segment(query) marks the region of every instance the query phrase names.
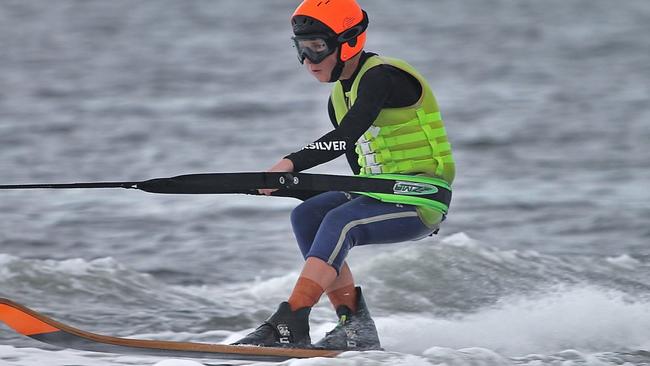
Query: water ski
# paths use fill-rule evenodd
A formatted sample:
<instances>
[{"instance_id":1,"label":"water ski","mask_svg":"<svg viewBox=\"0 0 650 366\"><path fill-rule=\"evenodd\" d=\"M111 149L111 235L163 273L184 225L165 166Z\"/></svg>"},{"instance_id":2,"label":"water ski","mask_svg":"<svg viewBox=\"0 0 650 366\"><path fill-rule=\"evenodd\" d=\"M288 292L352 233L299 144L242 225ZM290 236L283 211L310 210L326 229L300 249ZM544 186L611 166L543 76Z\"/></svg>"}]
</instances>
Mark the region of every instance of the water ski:
<instances>
[{"instance_id":1,"label":"water ski","mask_svg":"<svg viewBox=\"0 0 650 366\"><path fill-rule=\"evenodd\" d=\"M279 348L200 343L136 339L113 337L84 331L59 322L31 309L7 299L0 298L0 320L19 333L39 341L62 348L70 348L79 350L120 354L133 354L172 357L205 358L215 359L272 362L279 362L294 358L334 357L341 351L314 349Z\"/></svg>"}]
</instances>

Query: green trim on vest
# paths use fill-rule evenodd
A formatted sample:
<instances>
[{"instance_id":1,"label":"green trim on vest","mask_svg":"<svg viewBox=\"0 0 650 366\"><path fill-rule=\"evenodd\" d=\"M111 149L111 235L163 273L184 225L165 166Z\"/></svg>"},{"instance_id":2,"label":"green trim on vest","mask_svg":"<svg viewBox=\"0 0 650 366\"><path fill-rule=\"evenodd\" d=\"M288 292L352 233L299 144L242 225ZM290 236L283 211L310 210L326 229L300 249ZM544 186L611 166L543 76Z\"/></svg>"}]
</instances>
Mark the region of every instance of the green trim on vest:
<instances>
[{"instance_id":1,"label":"green trim on vest","mask_svg":"<svg viewBox=\"0 0 650 366\"><path fill-rule=\"evenodd\" d=\"M331 96L336 118L339 125L356 101L361 78L371 68L385 64L391 65L408 73L418 80L422 87L422 94L418 101L411 106L400 108L388 108L382 109L373 124L359 140L356 145L362 176L373 176L377 174L400 174L398 179L415 182L421 179L427 180L427 184L436 184L444 180L450 185L455 176L455 164L452 156L451 149L435 97L428 83L421 74L405 61L388 57L372 56L362 65L349 92L344 93L341 82L335 83ZM418 197L386 194L360 193L387 202L417 205L420 217L430 225L435 225L443 218L439 213L446 214L448 207L442 203Z\"/></svg>"}]
</instances>

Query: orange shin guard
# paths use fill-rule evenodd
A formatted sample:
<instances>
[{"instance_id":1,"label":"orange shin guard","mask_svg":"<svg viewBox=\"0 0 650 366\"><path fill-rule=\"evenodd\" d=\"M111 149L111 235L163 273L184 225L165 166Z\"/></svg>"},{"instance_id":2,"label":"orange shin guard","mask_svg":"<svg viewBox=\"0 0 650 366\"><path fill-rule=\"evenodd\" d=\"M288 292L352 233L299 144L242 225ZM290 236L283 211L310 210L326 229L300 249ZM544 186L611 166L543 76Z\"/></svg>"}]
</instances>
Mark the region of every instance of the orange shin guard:
<instances>
[{"instance_id":1,"label":"orange shin guard","mask_svg":"<svg viewBox=\"0 0 650 366\"><path fill-rule=\"evenodd\" d=\"M312 307L318 302L324 291L324 290L317 282L301 276L298 280L288 301L293 311L306 307Z\"/></svg>"},{"instance_id":2,"label":"orange shin guard","mask_svg":"<svg viewBox=\"0 0 650 366\"><path fill-rule=\"evenodd\" d=\"M337 289L329 292L327 294L331 302L334 307L334 309L338 309L342 304L346 306L354 313L356 312L357 300L357 293L354 285L352 284Z\"/></svg>"}]
</instances>

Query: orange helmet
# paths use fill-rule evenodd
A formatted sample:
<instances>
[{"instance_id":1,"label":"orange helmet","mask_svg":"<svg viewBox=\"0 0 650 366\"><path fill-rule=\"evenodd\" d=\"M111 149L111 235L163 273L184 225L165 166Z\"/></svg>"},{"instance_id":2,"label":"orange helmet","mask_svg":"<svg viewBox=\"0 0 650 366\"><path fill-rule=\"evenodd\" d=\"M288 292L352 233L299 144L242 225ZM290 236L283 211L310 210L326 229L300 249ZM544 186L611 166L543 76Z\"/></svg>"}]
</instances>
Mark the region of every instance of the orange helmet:
<instances>
[{"instance_id":1,"label":"orange helmet","mask_svg":"<svg viewBox=\"0 0 650 366\"><path fill-rule=\"evenodd\" d=\"M352 58L361 52L365 45L368 20L367 14L362 9L355 0L304 0L295 11L291 20L295 36L319 35L326 36L339 48L339 62L344 62Z\"/></svg>"}]
</instances>

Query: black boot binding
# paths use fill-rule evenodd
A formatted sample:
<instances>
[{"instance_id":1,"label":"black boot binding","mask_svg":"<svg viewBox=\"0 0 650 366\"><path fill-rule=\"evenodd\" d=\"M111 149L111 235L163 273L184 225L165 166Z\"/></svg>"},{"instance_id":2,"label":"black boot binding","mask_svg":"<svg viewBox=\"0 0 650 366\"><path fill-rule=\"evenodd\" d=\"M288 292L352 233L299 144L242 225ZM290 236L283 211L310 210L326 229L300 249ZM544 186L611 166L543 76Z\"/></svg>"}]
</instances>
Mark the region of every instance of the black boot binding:
<instances>
[{"instance_id":1,"label":"black boot binding","mask_svg":"<svg viewBox=\"0 0 650 366\"><path fill-rule=\"evenodd\" d=\"M309 332L309 323L308 319L311 309L307 307L292 311L288 302L282 302L275 313L254 331L236 342L232 345L249 345L271 347L305 348L312 347Z\"/></svg>"},{"instance_id":2,"label":"black boot binding","mask_svg":"<svg viewBox=\"0 0 650 366\"><path fill-rule=\"evenodd\" d=\"M367 350L382 350L374 322L371 317L362 295L360 287L356 287L357 295L357 310L354 314L347 306L343 305L339 306L336 311L339 318L339 322L335 328L326 334L326 336L314 345L317 348L340 350L354 350L358 351Z\"/></svg>"}]
</instances>

